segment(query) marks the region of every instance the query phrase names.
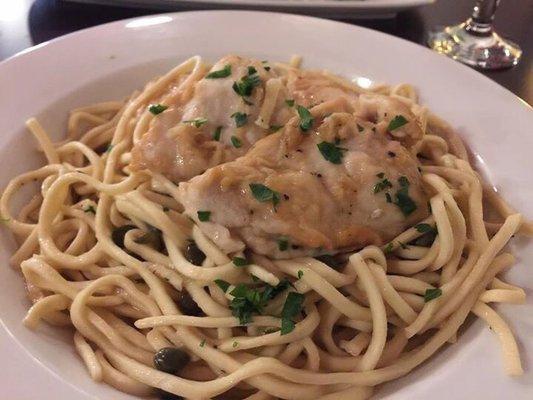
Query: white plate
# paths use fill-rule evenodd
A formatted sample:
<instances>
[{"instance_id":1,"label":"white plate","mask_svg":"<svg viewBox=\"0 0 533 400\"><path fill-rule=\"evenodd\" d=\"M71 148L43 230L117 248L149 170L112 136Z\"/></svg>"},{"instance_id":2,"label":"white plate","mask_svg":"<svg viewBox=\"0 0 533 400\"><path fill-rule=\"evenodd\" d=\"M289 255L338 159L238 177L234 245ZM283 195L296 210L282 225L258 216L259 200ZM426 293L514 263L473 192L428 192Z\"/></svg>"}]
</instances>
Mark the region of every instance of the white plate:
<instances>
[{"instance_id":1,"label":"white plate","mask_svg":"<svg viewBox=\"0 0 533 400\"><path fill-rule=\"evenodd\" d=\"M66 0L75 2L151 8L161 9L206 8L210 7L225 8L260 9L301 13L325 16L332 18L380 18L393 17L397 12L416 7L433 3L436 0Z\"/></svg>"},{"instance_id":2,"label":"white plate","mask_svg":"<svg viewBox=\"0 0 533 400\"><path fill-rule=\"evenodd\" d=\"M306 17L269 13L212 11L162 15L117 22L79 32L36 47L0 64L0 187L4 187L9 178L42 162L35 150L35 143L23 126L25 118L37 115L47 129L58 137L64 132L67 111L76 106L123 96L142 86L147 80L196 53L213 60L225 54L235 52L264 59L285 60L295 53L304 56L305 66L326 68L352 78L362 76L389 83L410 82L420 89L422 101L456 127L479 156L480 165L509 201L531 217L533 213L532 148L533 111L527 105L508 91L474 71L412 43L370 30L350 25ZM75 353L67 335L51 329L34 332L25 329L21 323L28 307L21 276L9 267L7 260L15 245L7 233L2 232L0 239L0 367L0 399L129 399L104 385L93 383ZM456 345L450 346L405 378L386 386L380 393L381 398L398 400L491 399L533 399L533 315L530 296L527 305L500 308L517 333L527 374L516 380L503 375L500 350L497 340L481 322L476 322L466 330ZM520 260L509 274L509 280L526 288L530 294L533 287L533 246L524 241L514 241L513 247Z\"/></svg>"}]
</instances>

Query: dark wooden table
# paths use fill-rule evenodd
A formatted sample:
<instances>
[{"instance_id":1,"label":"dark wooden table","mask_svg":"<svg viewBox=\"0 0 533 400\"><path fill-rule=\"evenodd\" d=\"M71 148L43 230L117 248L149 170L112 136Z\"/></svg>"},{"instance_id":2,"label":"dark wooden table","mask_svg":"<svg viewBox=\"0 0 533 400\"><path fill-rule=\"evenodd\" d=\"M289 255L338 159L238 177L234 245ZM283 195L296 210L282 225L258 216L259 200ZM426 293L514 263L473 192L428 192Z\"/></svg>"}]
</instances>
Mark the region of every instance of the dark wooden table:
<instances>
[{"instance_id":1,"label":"dark wooden table","mask_svg":"<svg viewBox=\"0 0 533 400\"><path fill-rule=\"evenodd\" d=\"M115 20L160 12L156 10L137 9L73 3L56 0L0 0L0 61L28 47L77 30ZM524 52L521 63L512 69L483 73L528 102L533 105L533 0L503 0L497 13L495 25L498 32L520 44ZM399 13L396 18L377 20L362 20L346 21L395 35L423 45L428 30L436 25L455 24L465 19L470 13L474 0L438 0L435 4Z\"/></svg>"}]
</instances>

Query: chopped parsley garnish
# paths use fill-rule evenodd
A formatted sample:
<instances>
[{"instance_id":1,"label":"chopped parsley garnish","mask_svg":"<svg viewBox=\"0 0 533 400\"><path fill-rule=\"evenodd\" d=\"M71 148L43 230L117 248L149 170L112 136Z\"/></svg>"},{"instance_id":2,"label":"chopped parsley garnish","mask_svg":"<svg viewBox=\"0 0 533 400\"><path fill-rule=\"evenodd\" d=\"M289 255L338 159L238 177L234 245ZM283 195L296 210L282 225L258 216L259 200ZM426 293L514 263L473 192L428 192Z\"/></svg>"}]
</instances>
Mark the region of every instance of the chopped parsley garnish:
<instances>
[{"instance_id":1,"label":"chopped parsley garnish","mask_svg":"<svg viewBox=\"0 0 533 400\"><path fill-rule=\"evenodd\" d=\"M426 303L441 296L442 294L442 290L439 288L435 288L433 289L426 289L424 296L424 302Z\"/></svg>"},{"instance_id":2,"label":"chopped parsley garnish","mask_svg":"<svg viewBox=\"0 0 533 400\"><path fill-rule=\"evenodd\" d=\"M421 233L425 233L429 232L433 230L433 227L430 225L426 223L420 223L416 225L414 227L417 231Z\"/></svg>"},{"instance_id":3,"label":"chopped parsley garnish","mask_svg":"<svg viewBox=\"0 0 533 400\"><path fill-rule=\"evenodd\" d=\"M231 118L234 118L236 126L236 127L240 127L244 126L247 122L248 115L245 113L240 112L236 112L231 115Z\"/></svg>"},{"instance_id":4,"label":"chopped parsley garnish","mask_svg":"<svg viewBox=\"0 0 533 400\"><path fill-rule=\"evenodd\" d=\"M383 253L385 254L388 254L392 252L393 251L393 247L394 247L392 242L391 242L386 245L387 246L383 249Z\"/></svg>"},{"instance_id":5,"label":"chopped parsley garnish","mask_svg":"<svg viewBox=\"0 0 533 400\"><path fill-rule=\"evenodd\" d=\"M235 136L231 136L231 140L230 138L232 145L236 148L240 148L242 146L242 142L239 138Z\"/></svg>"},{"instance_id":6,"label":"chopped parsley garnish","mask_svg":"<svg viewBox=\"0 0 533 400\"><path fill-rule=\"evenodd\" d=\"M399 183L401 187L408 187L409 185L409 181L406 176L402 176L398 179L398 183Z\"/></svg>"},{"instance_id":7,"label":"chopped parsley garnish","mask_svg":"<svg viewBox=\"0 0 533 400\"><path fill-rule=\"evenodd\" d=\"M293 331L295 327L294 319L301 311L303 302L305 298L304 295L296 292L290 292L288 295L283 307L281 315L282 319L281 330L280 334L283 335L287 334Z\"/></svg>"},{"instance_id":8,"label":"chopped parsley garnish","mask_svg":"<svg viewBox=\"0 0 533 400\"><path fill-rule=\"evenodd\" d=\"M218 126L215 130L213 134L213 140L218 141L220 140L222 128L223 128L222 126Z\"/></svg>"},{"instance_id":9,"label":"chopped parsley garnish","mask_svg":"<svg viewBox=\"0 0 533 400\"><path fill-rule=\"evenodd\" d=\"M421 236L410 242L411 245L426 247L430 247L433 243L438 233L437 228L432 226L428 224L419 224L414 227L418 230L416 231L423 233Z\"/></svg>"},{"instance_id":10,"label":"chopped parsley garnish","mask_svg":"<svg viewBox=\"0 0 533 400\"><path fill-rule=\"evenodd\" d=\"M235 348L238 346L238 342L236 341L235 340L232 344L232 347Z\"/></svg>"},{"instance_id":11,"label":"chopped parsley garnish","mask_svg":"<svg viewBox=\"0 0 533 400\"><path fill-rule=\"evenodd\" d=\"M211 213L211 211L197 211L197 215L199 220L203 222L209 221Z\"/></svg>"},{"instance_id":12,"label":"chopped parsley garnish","mask_svg":"<svg viewBox=\"0 0 533 400\"><path fill-rule=\"evenodd\" d=\"M297 111L300 118L300 123L299 125L301 130L305 132L309 130L313 124L313 120L314 120L312 115L308 109L300 105L297 106Z\"/></svg>"},{"instance_id":13,"label":"chopped parsley garnish","mask_svg":"<svg viewBox=\"0 0 533 400\"><path fill-rule=\"evenodd\" d=\"M408 249L408 245L405 244L405 243L398 241L400 242L398 242L401 248L404 249Z\"/></svg>"},{"instance_id":14,"label":"chopped parsley garnish","mask_svg":"<svg viewBox=\"0 0 533 400\"><path fill-rule=\"evenodd\" d=\"M220 279L216 279L214 282L224 293L227 292L227 291L230 286L230 284L226 281Z\"/></svg>"},{"instance_id":15,"label":"chopped parsley garnish","mask_svg":"<svg viewBox=\"0 0 533 400\"><path fill-rule=\"evenodd\" d=\"M208 79L216 79L223 78L227 77L231 75L231 65L227 63L222 69L208 73L205 78Z\"/></svg>"},{"instance_id":16,"label":"chopped parsley garnish","mask_svg":"<svg viewBox=\"0 0 533 400\"><path fill-rule=\"evenodd\" d=\"M105 153L109 153L113 148L114 146L113 144L109 144L105 151Z\"/></svg>"},{"instance_id":17,"label":"chopped parsley garnish","mask_svg":"<svg viewBox=\"0 0 533 400\"><path fill-rule=\"evenodd\" d=\"M161 113L167 109L168 107L168 106L160 104L153 104L149 106L149 112L150 112L155 115L157 115Z\"/></svg>"},{"instance_id":18,"label":"chopped parsley garnish","mask_svg":"<svg viewBox=\"0 0 533 400\"><path fill-rule=\"evenodd\" d=\"M204 347L206 343L206 340L204 339L200 342L199 347Z\"/></svg>"},{"instance_id":19,"label":"chopped parsley garnish","mask_svg":"<svg viewBox=\"0 0 533 400\"><path fill-rule=\"evenodd\" d=\"M392 131L401 127L408 123L408 120L404 117L401 115L396 115L389 123L388 127L387 128L388 131Z\"/></svg>"},{"instance_id":20,"label":"chopped parsley garnish","mask_svg":"<svg viewBox=\"0 0 533 400\"><path fill-rule=\"evenodd\" d=\"M280 200L280 194L276 191L273 190L262 184L258 183L251 183L249 186L254 197L254 198L260 202L267 202L272 201L274 209Z\"/></svg>"},{"instance_id":21,"label":"chopped parsley garnish","mask_svg":"<svg viewBox=\"0 0 533 400\"><path fill-rule=\"evenodd\" d=\"M242 257L237 257L237 256L232 259L234 265L238 267L242 267L248 265L249 265L249 263L247 259Z\"/></svg>"},{"instance_id":22,"label":"chopped parsley garnish","mask_svg":"<svg viewBox=\"0 0 533 400\"><path fill-rule=\"evenodd\" d=\"M234 297L230 303L230 308L234 316L238 318L241 325L245 325L251 321L253 314L261 314L268 301L274 298L289 287L290 283L289 281L285 279L280 282L277 286L265 285L264 289L261 291L257 288L252 288L242 283L239 284L229 293ZM220 286L219 281L214 281Z\"/></svg>"},{"instance_id":23,"label":"chopped parsley garnish","mask_svg":"<svg viewBox=\"0 0 533 400\"><path fill-rule=\"evenodd\" d=\"M334 164L342 164L343 152L347 150L347 149L336 146L334 143L324 141L316 145L323 157L328 161Z\"/></svg>"},{"instance_id":24,"label":"chopped parsley garnish","mask_svg":"<svg viewBox=\"0 0 533 400\"><path fill-rule=\"evenodd\" d=\"M285 126L283 125L271 125L269 129L270 132L272 133L276 132Z\"/></svg>"},{"instance_id":25,"label":"chopped parsley garnish","mask_svg":"<svg viewBox=\"0 0 533 400\"><path fill-rule=\"evenodd\" d=\"M96 214L96 210L95 210L94 206L90 205L85 208L82 210L86 213L91 213Z\"/></svg>"},{"instance_id":26,"label":"chopped parsley garnish","mask_svg":"<svg viewBox=\"0 0 533 400\"><path fill-rule=\"evenodd\" d=\"M292 107L294 106L295 100L293 99L286 99L285 102L288 107Z\"/></svg>"},{"instance_id":27,"label":"chopped parsley garnish","mask_svg":"<svg viewBox=\"0 0 533 400\"><path fill-rule=\"evenodd\" d=\"M299 280L300 279L303 277L304 273L302 270L298 270L297 276Z\"/></svg>"},{"instance_id":28,"label":"chopped parsley garnish","mask_svg":"<svg viewBox=\"0 0 533 400\"><path fill-rule=\"evenodd\" d=\"M363 132L364 131L364 127L360 126L362 125L357 124L357 128L359 133Z\"/></svg>"},{"instance_id":29,"label":"chopped parsley garnish","mask_svg":"<svg viewBox=\"0 0 533 400\"><path fill-rule=\"evenodd\" d=\"M408 194L409 184L408 180L404 175L397 180L400 185L400 189L396 192L394 204L398 206L403 214L407 217L417 209L417 205L411 198Z\"/></svg>"},{"instance_id":30,"label":"chopped parsley garnish","mask_svg":"<svg viewBox=\"0 0 533 400\"><path fill-rule=\"evenodd\" d=\"M289 242L287 238L279 238L277 241L278 245L278 249L281 251L285 251L287 250L289 246Z\"/></svg>"},{"instance_id":31,"label":"chopped parsley garnish","mask_svg":"<svg viewBox=\"0 0 533 400\"><path fill-rule=\"evenodd\" d=\"M247 97L251 95L254 87L258 86L261 82L258 74L255 68L250 66L248 69L248 75L242 77L240 81L234 82L232 88L239 96L243 97Z\"/></svg>"},{"instance_id":32,"label":"chopped parsley garnish","mask_svg":"<svg viewBox=\"0 0 533 400\"><path fill-rule=\"evenodd\" d=\"M183 123L189 124L195 127L195 128L199 128L206 123L207 123L207 119L205 118L194 118L196 119L188 120L184 120Z\"/></svg>"},{"instance_id":33,"label":"chopped parsley garnish","mask_svg":"<svg viewBox=\"0 0 533 400\"><path fill-rule=\"evenodd\" d=\"M374 185L373 189L373 193L376 194L388 188L392 188L392 185L390 181L386 178L385 179L385 174L382 172L375 175L382 180L379 181L379 182Z\"/></svg>"}]
</instances>

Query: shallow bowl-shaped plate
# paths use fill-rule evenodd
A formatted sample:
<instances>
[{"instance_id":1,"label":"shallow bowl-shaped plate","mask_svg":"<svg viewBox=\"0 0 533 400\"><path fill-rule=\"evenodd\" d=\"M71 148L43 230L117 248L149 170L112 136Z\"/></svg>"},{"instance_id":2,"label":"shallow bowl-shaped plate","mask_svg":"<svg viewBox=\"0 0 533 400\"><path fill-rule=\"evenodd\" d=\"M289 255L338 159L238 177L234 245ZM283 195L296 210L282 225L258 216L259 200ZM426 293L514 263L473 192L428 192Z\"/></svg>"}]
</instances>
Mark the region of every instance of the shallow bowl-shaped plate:
<instances>
[{"instance_id":1,"label":"shallow bowl-shaped plate","mask_svg":"<svg viewBox=\"0 0 533 400\"><path fill-rule=\"evenodd\" d=\"M478 165L510 202L527 215L533 216L533 158L530 153L533 148L533 111L526 104L506 90L476 72L414 44L373 31L345 24L312 18L272 13L219 11L169 14L122 21L82 31L34 48L0 64L0 188L16 174L39 165L43 160L36 150L34 141L22 126L29 116L38 116L44 126L58 138L63 135L68 109L98 101L121 98L191 55L199 54L212 61L230 52L271 60L286 60L294 53L304 57L306 67L326 68L351 78L365 77L378 82L410 82L419 88L422 101L457 128L477 156ZM0 234L0 367L0 397L7 399L126 399L130 397L91 381L75 353L68 333L42 327L38 333L27 330L20 324L28 306L20 274L8 266L8 257L14 249L14 243L7 231ZM517 334L527 372L523 377L512 379L504 375L497 340L480 321L471 325L455 344L447 348L408 376L385 386L377 397L396 400L429 399L533 399L533 316L530 299L527 305L500 307ZM509 274L509 281L522 285L531 294L533 275L529 266L533 260L533 247L524 240L517 240L512 246L520 261Z\"/></svg>"}]
</instances>

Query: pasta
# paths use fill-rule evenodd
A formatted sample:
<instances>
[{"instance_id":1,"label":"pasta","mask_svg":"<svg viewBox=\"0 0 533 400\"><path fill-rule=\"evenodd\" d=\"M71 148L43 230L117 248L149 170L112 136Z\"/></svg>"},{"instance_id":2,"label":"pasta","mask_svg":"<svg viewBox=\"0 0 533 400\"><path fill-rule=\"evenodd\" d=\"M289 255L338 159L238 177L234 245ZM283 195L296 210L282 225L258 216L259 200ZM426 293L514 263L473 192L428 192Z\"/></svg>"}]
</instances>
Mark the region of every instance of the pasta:
<instances>
[{"instance_id":1,"label":"pasta","mask_svg":"<svg viewBox=\"0 0 533 400\"><path fill-rule=\"evenodd\" d=\"M512 376L522 374L519 351L511 330L489 303L503 302L518 304L525 302L524 290L503 282L502 273L516 261L504 247L515 234L531 232L530 225L488 188L470 163L465 148L450 127L419 104L415 89L408 84L365 89L325 72L324 76L346 91L397 100L413 113L424 135L406 148L419 162L424 190L430 194L430 214L380 246L370 245L341 252L340 266L327 259L300 254L287 258L223 250L199 225L185 214L177 182L158 170L132 168L132 149L141 141L158 114L151 108L190 94L210 67L199 57L192 57L122 102L105 102L71 111L66 140L55 144L35 118L26 123L47 159L47 165L13 178L2 193L0 211L5 226L13 233L19 245L10 262L22 272L32 304L24 321L28 328L37 329L42 321L52 325L73 327L73 343L93 380L101 381L127 393L143 396L165 393L192 399L227 398L250 399L368 399L381 384L407 374L454 338L470 312L485 320L500 339L506 372ZM293 57L289 64L270 64L280 75L266 83L258 117L253 122L263 130L272 127L277 98L285 84L284 71L300 68L301 58ZM15 213L12 202L18 191L34 180L41 184L36 194ZM209 167L229 160L218 147L210 153ZM181 356L181 365L169 369L165 358ZM238 303L256 305L252 314L243 315ZM247 296L265 296L265 301L258 305ZM497 215L488 222L487 209ZM317 104L310 112L319 113L322 106ZM236 265L247 257L250 263ZM195 118L192 125L205 123Z\"/></svg>"}]
</instances>

